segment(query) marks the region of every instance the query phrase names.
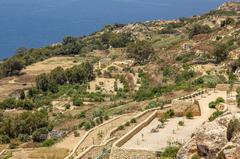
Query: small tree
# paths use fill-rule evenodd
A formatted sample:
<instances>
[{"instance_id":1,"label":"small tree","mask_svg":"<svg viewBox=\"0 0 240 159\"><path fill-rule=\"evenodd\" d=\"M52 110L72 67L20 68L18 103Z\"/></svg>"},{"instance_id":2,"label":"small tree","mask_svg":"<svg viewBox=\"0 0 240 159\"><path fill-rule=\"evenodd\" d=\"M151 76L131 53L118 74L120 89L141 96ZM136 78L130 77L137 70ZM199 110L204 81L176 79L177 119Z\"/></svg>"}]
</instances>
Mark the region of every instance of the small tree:
<instances>
[{"instance_id":1,"label":"small tree","mask_svg":"<svg viewBox=\"0 0 240 159\"><path fill-rule=\"evenodd\" d=\"M218 44L215 48L214 53L213 53L217 63L221 63L223 61L227 58L228 54L227 46L224 44L220 44L219 46Z\"/></svg>"},{"instance_id":2,"label":"small tree","mask_svg":"<svg viewBox=\"0 0 240 159\"><path fill-rule=\"evenodd\" d=\"M47 74L45 73L41 74L36 77L36 85L38 89L43 91L47 91L49 86L49 78Z\"/></svg>"}]
</instances>

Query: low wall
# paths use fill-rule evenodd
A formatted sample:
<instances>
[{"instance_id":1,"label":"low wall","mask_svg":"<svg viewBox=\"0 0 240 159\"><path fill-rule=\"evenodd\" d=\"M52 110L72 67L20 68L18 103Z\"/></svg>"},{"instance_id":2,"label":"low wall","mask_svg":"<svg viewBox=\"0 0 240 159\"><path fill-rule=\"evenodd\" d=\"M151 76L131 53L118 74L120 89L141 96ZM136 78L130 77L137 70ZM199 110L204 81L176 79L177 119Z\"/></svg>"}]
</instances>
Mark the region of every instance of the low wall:
<instances>
[{"instance_id":1,"label":"low wall","mask_svg":"<svg viewBox=\"0 0 240 159\"><path fill-rule=\"evenodd\" d=\"M130 139L137 133L145 127L157 116L158 112L157 110L145 120L141 123L128 133L121 138L116 142L113 145L113 146L120 147Z\"/></svg>"},{"instance_id":2,"label":"low wall","mask_svg":"<svg viewBox=\"0 0 240 159\"><path fill-rule=\"evenodd\" d=\"M112 143L113 142L117 139L115 138L111 138L112 135L117 131L118 131L118 127L117 127L113 129L107 134L107 136L105 138L104 142L100 145L93 145L88 148L82 153L78 156L75 158L80 159L96 158L100 153L101 155L102 150L105 148L111 147ZM153 112L160 109L161 108L155 108L147 110L146 110L143 112L142 112L132 118L138 119L145 115L146 114L150 112ZM169 105L168 105L163 108L167 108L171 106Z\"/></svg>"},{"instance_id":3,"label":"low wall","mask_svg":"<svg viewBox=\"0 0 240 159\"><path fill-rule=\"evenodd\" d=\"M87 159L91 158L94 159L96 158L102 153L103 149L107 149L111 148L112 143L114 142L116 138L112 138L101 145L93 145L87 149L83 153L76 157L76 159Z\"/></svg>"},{"instance_id":4,"label":"low wall","mask_svg":"<svg viewBox=\"0 0 240 159\"><path fill-rule=\"evenodd\" d=\"M125 115L121 115L121 116L116 117L105 122L106 123L100 124L100 125L95 127L87 132L84 136L75 147L68 156L63 159L70 159L74 156L76 156L75 152L76 152L80 144L87 138L90 133L96 129L97 129L102 126L104 126L104 125L109 123L115 120L116 120L121 117Z\"/></svg>"},{"instance_id":5,"label":"low wall","mask_svg":"<svg viewBox=\"0 0 240 159\"><path fill-rule=\"evenodd\" d=\"M152 151L141 150L129 149L124 149L117 147L113 147L111 151L110 159L155 159L156 157L156 152Z\"/></svg>"}]
</instances>

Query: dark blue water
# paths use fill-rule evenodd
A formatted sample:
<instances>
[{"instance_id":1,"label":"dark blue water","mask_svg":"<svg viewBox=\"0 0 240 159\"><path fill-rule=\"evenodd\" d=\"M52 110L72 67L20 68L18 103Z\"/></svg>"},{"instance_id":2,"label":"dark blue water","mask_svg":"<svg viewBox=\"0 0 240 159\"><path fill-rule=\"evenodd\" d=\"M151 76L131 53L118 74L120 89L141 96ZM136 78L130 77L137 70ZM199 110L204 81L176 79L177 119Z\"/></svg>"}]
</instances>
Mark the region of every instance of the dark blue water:
<instances>
[{"instance_id":1,"label":"dark blue water","mask_svg":"<svg viewBox=\"0 0 240 159\"><path fill-rule=\"evenodd\" d=\"M120 23L126 23L140 21L159 19L174 19L178 17L189 16L203 13L215 8L219 5L228 0L0 0L0 58L4 58L13 55L17 47L38 47L60 41L65 35L73 35L75 36L86 35L98 30L107 24Z\"/></svg>"}]
</instances>

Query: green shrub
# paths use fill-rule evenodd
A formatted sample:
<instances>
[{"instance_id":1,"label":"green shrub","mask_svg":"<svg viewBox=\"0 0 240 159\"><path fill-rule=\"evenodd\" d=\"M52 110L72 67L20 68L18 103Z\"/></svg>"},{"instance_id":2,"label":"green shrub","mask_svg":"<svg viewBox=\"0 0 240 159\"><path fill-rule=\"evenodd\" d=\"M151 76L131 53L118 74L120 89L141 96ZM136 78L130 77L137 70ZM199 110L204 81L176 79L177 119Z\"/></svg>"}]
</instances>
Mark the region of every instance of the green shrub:
<instances>
[{"instance_id":1,"label":"green shrub","mask_svg":"<svg viewBox=\"0 0 240 159\"><path fill-rule=\"evenodd\" d=\"M122 125L121 124L118 128L118 130L124 130L124 126Z\"/></svg>"},{"instance_id":2,"label":"green shrub","mask_svg":"<svg viewBox=\"0 0 240 159\"><path fill-rule=\"evenodd\" d=\"M184 121L179 121L178 124L180 126L184 126Z\"/></svg>"},{"instance_id":3,"label":"green shrub","mask_svg":"<svg viewBox=\"0 0 240 159\"><path fill-rule=\"evenodd\" d=\"M73 105L76 106L81 106L83 103L82 99L78 98L74 98L73 101Z\"/></svg>"},{"instance_id":4,"label":"green shrub","mask_svg":"<svg viewBox=\"0 0 240 159\"><path fill-rule=\"evenodd\" d=\"M7 135L0 135L0 142L1 144L5 144L10 143L10 137Z\"/></svg>"},{"instance_id":5,"label":"green shrub","mask_svg":"<svg viewBox=\"0 0 240 159\"><path fill-rule=\"evenodd\" d=\"M136 119L134 118L133 117L130 121L130 123L137 123Z\"/></svg>"},{"instance_id":6,"label":"green shrub","mask_svg":"<svg viewBox=\"0 0 240 159\"><path fill-rule=\"evenodd\" d=\"M44 141L43 140L42 146L45 147L49 147L55 144L56 143L56 139L54 139L50 138L52 139L48 139Z\"/></svg>"},{"instance_id":7,"label":"green shrub","mask_svg":"<svg viewBox=\"0 0 240 159\"><path fill-rule=\"evenodd\" d=\"M39 128L41 129L37 129L36 132L35 130L32 136L33 141L37 142L41 142L47 139L48 133L48 129L46 128Z\"/></svg>"},{"instance_id":8,"label":"green shrub","mask_svg":"<svg viewBox=\"0 0 240 159\"><path fill-rule=\"evenodd\" d=\"M128 120L125 124L125 126L130 126L130 122Z\"/></svg>"},{"instance_id":9,"label":"green shrub","mask_svg":"<svg viewBox=\"0 0 240 159\"><path fill-rule=\"evenodd\" d=\"M109 120L109 117L106 113L104 116L104 120Z\"/></svg>"},{"instance_id":10,"label":"green shrub","mask_svg":"<svg viewBox=\"0 0 240 159\"><path fill-rule=\"evenodd\" d=\"M169 109L166 113L171 119L175 114L174 110L173 109Z\"/></svg>"},{"instance_id":11,"label":"green shrub","mask_svg":"<svg viewBox=\"0 0 240 159\"><path fill-rule=\"evenodd\" d=\"M87 130L91 129L91 124L89 122L85 122L84 125L84 129Z\"/></svg>"},{"instance_id":12,"label":"green shrub","mask_svg":"<svg viewBox=\"0 0 240 159\"><path fill-rule=\"evenodd\" d=\"M85 117L85 112L80 112L80 115L79 113L78 118L85 118L86 116Z\"/></svg>"},{"instance_id":13,"label":"green shrub","mask_svg":"<svg viewBox=\"0 0 240 159\"><path fill-rule=\"evenodd\" d=\"M161 157L170 158L176 158L177 153L179 149L179 147L171 146L169 146L165 148L161 155Z\"/></svg>"},{"instance_id":14,"label":"green shrub","mask_svg":"<svg viewBox=\"0 0 240 159\"><path fill-rule=\"evenodd\" d=\"M79 137L80 135L81 134L77 131L74 131L74 137Z\"/></svg>"},{"instance_id":15,"label":"green shrub","mask_svg":"<svg viewBox=\"0 0 240 159\"><path fill-rule=\"evenodd\" d=\"M20 134L19 133L18 138L21 142L27 142L30 138L28 134Z\"/></svg>"},{"instance_id":16,"label":"green shrub","mask_svg":"<svg viewBox=\"0 0 240 159\"><path fill-rule=\"evenodd\" d=\"M225 101L222 97L218 97L216 100L217 103L224 103Z\"/></svg>"},{"instance_id":17,"label":"green shrub","mask_svg":"<svg viewBox=\"0 0 240 159\"><path fill-rule=\"evenodd\" d=\"M140 64L141 64L145 63L154 52L154 50L151 44L152 43L150 43L146 41L135 41L137 42L130 43L127 47L127 55L129 58L133 58Z\"/></svg>"},{"instance_id":18,"label":"green shrub","mask_svg":"<svg viewBox=\"0 0 240 159\"><path fill-rule=\"evenodd\" d=\"M209 108L216 108L217 105L221 103L224 103L225 101L222 97L218 97L216 100L209 103Z\"/></svg>"},{"instance_id":19,"label":"green shrub","mask_svg":"<svg viewBox=\"0 0 240 159\"><path fill-rule=\"evenodd\" d=\"M189 119L193 119L193 113L191 112L187 112L186 114L186 118Z\"/></svg>"},{"instance_id":20,"label":"green shrub","mask_svg":"<svg viewBox=\"0 0 240 159\"><path fill-rule=\"evenodd\" d=\"M215 110L217 103L214 101L213 101L209 103L209 108L214 108Z\"/></svg>"},{"instance_id":21,"label":"green shrub","mask_svg":"<svg viewBox=\"0 0 240 159\"><path fill-rule=\"evenodd\" d=\"M64 105L65 109L70 109L71 105L70 107L70 104L66 104Z\"/></svg>"},{"instance_id":22,"label":"green shrub","mask_svg":"<svg viewBox=\"0 0 240 159\"><path fill-rule=\"evenodd\" d=\"M192 28L190 29L189 34L189 38L191 38L196 35L201 34L206 34L211 32L212 31L210 27L207 25L194 24Z\"/></svg>"},{"instance_id":23,"label":"green shrub","mask_svg":"<svg viewBox=\"0 0 240 159\"><path fill-rule=\"evenodd\" d=\"M214 120L218 117L222 115L224 113L221 111L216 111L209 117L209 121L213 121Z\"/></svg>"}]
</instances>

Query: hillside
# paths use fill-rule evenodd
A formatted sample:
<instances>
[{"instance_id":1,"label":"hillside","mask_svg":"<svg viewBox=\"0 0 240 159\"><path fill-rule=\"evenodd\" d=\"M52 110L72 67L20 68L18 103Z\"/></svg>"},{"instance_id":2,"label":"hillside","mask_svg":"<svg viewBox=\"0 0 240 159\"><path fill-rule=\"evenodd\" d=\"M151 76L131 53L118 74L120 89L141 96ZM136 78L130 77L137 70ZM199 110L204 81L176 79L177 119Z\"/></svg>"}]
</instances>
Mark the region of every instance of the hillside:
<instances>
[{"instance_id":1,"label":"hillside","mask_svg":"<svg viewBox=\"0 0 240 159\"><path fill-rule=\"evenodd\" d=\"M176 158L180 159L221 158L237 159L239 146L238 142L239 134L240 89L239 84L240 74L240 2L228 2L218 8L202 15L166 21L149 21L140 23L124 24L118 24L106 26L101 30L88 36L80 37L66 37L59 43L35 49L19 48L14 56L0 63L0 157L5 158L11 158L15 159L28 158L67 159L74 158L78 159L101 158L119 159L128 158L159 158L163 159ZM217 149L218 141L222 138L226 139L221 145L222 149ZM231 144L231 153L226 153L228 144ZM227 140L226 131L231 135L231 139ZM213 136L217 133L216 141L207 135ZM198 139L205 135L204 142ZM195 133L200 129L201 133Z\"/></svg>"}]
</instances>

